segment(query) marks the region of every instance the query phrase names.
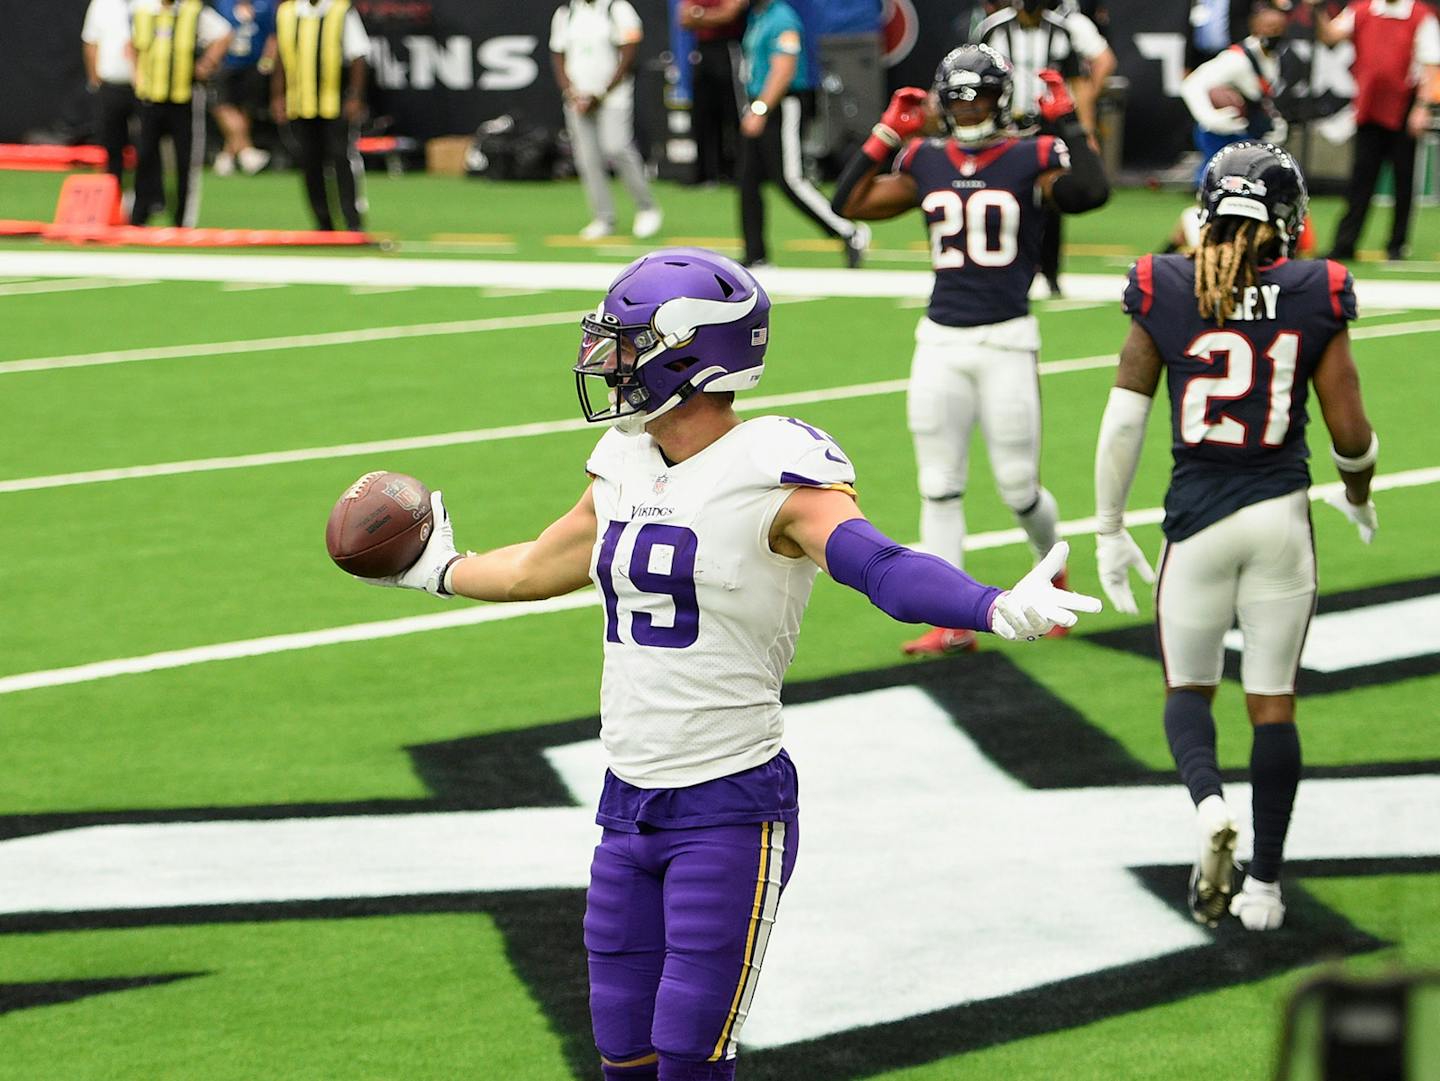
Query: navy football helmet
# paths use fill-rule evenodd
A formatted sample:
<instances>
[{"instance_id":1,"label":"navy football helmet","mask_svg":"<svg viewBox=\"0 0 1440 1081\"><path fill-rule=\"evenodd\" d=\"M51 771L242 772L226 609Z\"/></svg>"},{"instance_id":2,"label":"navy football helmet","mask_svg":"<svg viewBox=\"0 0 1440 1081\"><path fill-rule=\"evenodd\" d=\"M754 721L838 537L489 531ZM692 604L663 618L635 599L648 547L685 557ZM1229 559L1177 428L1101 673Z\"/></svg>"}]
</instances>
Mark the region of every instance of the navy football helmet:
<instances>
[{"instance_id":1,"label":"navy football helmet","mask_svg":"<svg viewBox=\"0 0 1440 1081\"><path fill-rule=\"evenodd\" d=\"M932 89L936 97L942 118L951 135L962 143L977 143L992 138L1009 124L1013 89L1013 67L1007 58L988 45L966 44L953 50L945 56L937 69ZM988 97L992 106L983 119L972 125L959 125L951 111L953 105L978 101Z\"/></svg>"},{"instance_id":2,"label":"navy football helmet","mask_svg":"<svg viewBox=\"0 0 1440 1081\"><path fill-rule=\"evenodd\" d=\"M1292 156L1284 150L1268 143L1245 141L1223 147L1207 163L1197 192L1202 226L1220 217L1232 216L1267 222L1273 226L1280 238L1283 256L1292 255L1301 233L1308 206L1308 193L1302 172Z\"/></svg>"}]
</instances>

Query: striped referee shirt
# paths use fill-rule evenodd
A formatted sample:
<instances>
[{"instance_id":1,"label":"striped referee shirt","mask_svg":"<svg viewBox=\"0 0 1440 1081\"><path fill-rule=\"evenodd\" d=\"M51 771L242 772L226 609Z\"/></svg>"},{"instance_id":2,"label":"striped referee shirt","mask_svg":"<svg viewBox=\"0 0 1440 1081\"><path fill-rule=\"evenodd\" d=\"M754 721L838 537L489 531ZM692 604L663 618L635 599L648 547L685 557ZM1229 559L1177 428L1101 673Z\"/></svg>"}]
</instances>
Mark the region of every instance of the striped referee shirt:
<instances>
[{"instance_id":1,"label":"striped referee shirt","mask_svg":"<svg viewBox=\"0 0 1440 1081\"><path fill-rule=\"evenodd\" d=\"M1065 12L1044 10L1037 25L1029 28L1018 21L1018 12L1011 7L996 12L981 23L973 37L974 43L989 45L1008 58L1014 67L1015 90L1012 107L1016 118L1032 117L1038 110L1037 102L1044 88L1037 74L1047 68L1055 68L1069 78L1080 74L1080 60L1093 60L1109 47L1093 22L1075 9Z\"/></svg>"}]
</instances>

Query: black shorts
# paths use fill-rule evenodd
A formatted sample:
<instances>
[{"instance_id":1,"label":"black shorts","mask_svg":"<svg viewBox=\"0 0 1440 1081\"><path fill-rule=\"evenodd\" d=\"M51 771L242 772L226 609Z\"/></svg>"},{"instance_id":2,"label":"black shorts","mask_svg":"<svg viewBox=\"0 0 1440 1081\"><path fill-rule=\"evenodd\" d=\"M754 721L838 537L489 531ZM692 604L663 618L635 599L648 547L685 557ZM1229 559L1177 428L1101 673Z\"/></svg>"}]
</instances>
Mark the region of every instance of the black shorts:
<instances>
[{"instance_id":1,"label":"black shorts","mask_svg":"<svg viewBox=\"0 0 1440 1081\"><path fill-rule=\"evenodd\" d=\"M268 79L254 67L222 68L212 77L209 86L210 106L231 105L244 110L258 109L265 101Z\"/></svg>"}]
</instances>

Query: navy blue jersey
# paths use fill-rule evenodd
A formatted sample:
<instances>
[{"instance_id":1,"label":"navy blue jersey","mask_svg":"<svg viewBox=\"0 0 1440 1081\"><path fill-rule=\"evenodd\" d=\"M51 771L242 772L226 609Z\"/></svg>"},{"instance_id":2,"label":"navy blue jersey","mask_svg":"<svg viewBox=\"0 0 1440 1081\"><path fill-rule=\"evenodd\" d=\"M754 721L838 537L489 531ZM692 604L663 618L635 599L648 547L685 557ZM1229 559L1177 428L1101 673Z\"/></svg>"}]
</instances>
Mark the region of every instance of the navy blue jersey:
<instances>
[{"instance_id":1,"label":"navy blue jersey","mask_svg":"<svg viewBox=\"0 0 1440 1081\"><path fill-rule=\"evenodd\" d=\"M1341 264L1331 261L1279 261L1259 271L1259 286L1250 287L1223 328L1199 315L1194 290L1194 263L1182 255L1146 255L1132 267L1124 296L1124 310L1151 336L1164 363L1171 406L1173 473L1165 504L1164 534L1171 541L1183 540L1245 506L1309 486L1306 406L1311 378L1331 339L1357 316L1352 278Z\"/></svg>"},{"instance_id":2,"label":"navy blue jersey","mask_svg":"<svg viewBox=\"0 0 1440 1081\"><path fill-rule=\"evenodd\" d=\"M948 137L912 141L898 157L894 169L915 178L918 201L928 224L935 281L927 314L932 321L949 326L989 325L1029 314L1029 289L1040 256L1043 220L1036 180L1043 172L1069 167L1068 152L1063 141L1049 135L1036 138L1009 139L978 150L967 150Z\"/></svg>"}]
</instances>

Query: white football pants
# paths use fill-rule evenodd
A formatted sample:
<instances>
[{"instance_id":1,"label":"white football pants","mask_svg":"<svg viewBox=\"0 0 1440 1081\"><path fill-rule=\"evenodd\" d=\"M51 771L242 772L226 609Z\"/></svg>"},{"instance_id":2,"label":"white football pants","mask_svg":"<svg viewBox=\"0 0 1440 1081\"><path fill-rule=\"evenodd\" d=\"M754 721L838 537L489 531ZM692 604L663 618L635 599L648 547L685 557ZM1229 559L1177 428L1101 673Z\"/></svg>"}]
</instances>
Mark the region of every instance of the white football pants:
<instances>
[{"instance_id":1,"label":"white football pants","mask_svg":"<svg viewBox=\"0 0 1440 1081\"><path fill-rule=\"evenodd\" d=\"M1038 324L1032 315L1000 323L975 327L948 327L925 318L918 324L907 402L908 421L917 458L919 491L922 498L921 543L926 550L959 566L963 565L964 516L962 498L966 490L970 441L977 420L987 446L997 492L1025 529L1038 554L1055 543L1058 512L1052 495L1039 486L1041 412L1037 369Z\"/></svg>"},{"instance_id":2,"label":"white football pants","mask_svg":"<svg viewBox=\"0 0 1440 1081\"><path fill-rule=\"evenodd\" d=\"M1189 538L1163 547L1156 589L1158 633L1167 686L1217 686L1222 676L1225 634L1237 620L1243 639L1241 683L1248 694L1293 695L1302 648L1316 600L1317 580L1307 491L1302 490L1244 507Z\"/></svg>"}]
</instances>

